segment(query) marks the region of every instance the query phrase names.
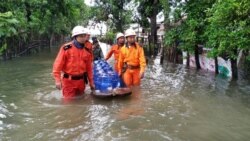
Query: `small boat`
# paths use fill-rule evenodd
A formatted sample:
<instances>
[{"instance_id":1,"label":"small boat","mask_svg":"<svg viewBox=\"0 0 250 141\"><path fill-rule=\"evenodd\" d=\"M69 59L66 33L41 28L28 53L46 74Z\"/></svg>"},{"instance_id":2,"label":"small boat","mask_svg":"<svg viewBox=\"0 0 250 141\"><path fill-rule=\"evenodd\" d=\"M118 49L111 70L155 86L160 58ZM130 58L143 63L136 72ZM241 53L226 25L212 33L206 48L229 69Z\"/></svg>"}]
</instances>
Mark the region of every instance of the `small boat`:
<instances>
[{"instance_id":1,"label":"small boat","mask_svg":"<svg viewBox=\"0 0 250 141\"><path fill-rule=\"evenodd\" d=\"M90 93L96 97L104 98L105 97L117 97L131 95L132 93L132 92L131 88L125 87L125 85L121 78L118 75L108 63L107 61L102 60L98 60L94 61L94 82L96 90Z\"/></svg>"},{"instance_id":2,"label":"small boat","mask_svg":"<svg viewBox=\"0 0 250 141\"><path fill-rule=\"evenodd\" d=\"M92 92L91 94L96 97L102 98L109 97L122 97L127 96L132 94L132 92L131 88L116 88L111 90L110 90L103 92L102 92L98 90Z\"/></svg>"}]
</instances>

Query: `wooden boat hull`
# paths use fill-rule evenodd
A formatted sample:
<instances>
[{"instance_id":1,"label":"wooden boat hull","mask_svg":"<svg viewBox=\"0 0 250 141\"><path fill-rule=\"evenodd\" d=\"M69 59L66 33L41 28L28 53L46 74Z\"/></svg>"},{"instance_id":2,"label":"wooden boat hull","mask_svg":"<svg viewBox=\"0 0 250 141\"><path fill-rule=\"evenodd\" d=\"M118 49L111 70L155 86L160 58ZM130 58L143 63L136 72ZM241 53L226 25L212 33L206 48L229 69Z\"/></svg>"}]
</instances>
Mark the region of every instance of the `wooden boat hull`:
<instances>
[{"instance_id":1,"label":"wooden boat hull","mask_svg":"<svg viewBox=\"0 0 250 141\"><path fill-rule=\"evenodd\" d=\"M132 92L131 88L115 88L115 89L108 91L105 92L95 91L91 93L93 96L102 98L109 97L119 97L128 96L132 94Z\"/></svg>"}]
</instances>

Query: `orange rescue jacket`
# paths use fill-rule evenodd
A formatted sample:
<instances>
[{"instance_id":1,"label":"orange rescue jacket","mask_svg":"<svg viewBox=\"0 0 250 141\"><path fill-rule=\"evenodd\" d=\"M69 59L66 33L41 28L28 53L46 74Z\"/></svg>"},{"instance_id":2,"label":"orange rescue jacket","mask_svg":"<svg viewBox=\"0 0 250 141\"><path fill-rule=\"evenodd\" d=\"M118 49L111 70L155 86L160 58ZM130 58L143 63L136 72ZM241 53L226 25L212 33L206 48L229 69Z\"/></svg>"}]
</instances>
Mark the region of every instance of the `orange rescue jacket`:
<instances>
[{"instance_id":1,"label":"orange rescue jacket","mask_svg":"<svg viewBox=\"0 0 250 141\"><path fill-rule=\"evenodd\" d=\"M139 66L140 68L140 73L144 73L146 65L145 57L144 55L144 51L142 47L137 43L135 43L135 46L126 47L128 46L124 45L120 50L120 52L118 62L118 73L121 74L124 63L127 63L127 65L135 66Z\"/></svg>"},{"instance_id":2,"label":"orange rescue jacket","mask_svg":"<svg viewBox=\"0 0 250 141\"><path fill-rule=\"evenodd\" d=\"M93 84L93 80L92 63L92 55L89 49L85 49L88 48L90 48L91 42L90 45L87 41L85 44L85 47L82 49L76 48L72 41L70 42L65 44L60 47L60 50L55 60L53 67L53 75L56 82L56 83L60 83L61 81L61 72L66 73L70 75L83 75L83 73L87 72L88 77L90 84L94 85Z\"/></svg>"},{"instance_id":3,"label":"orange rescue jacket","mask_svg":"<svg viewBox=\"0 0 250 141\"><path fill-rule=\"evenodd\" d=\"M85 46L91 54L92 62L94 58L93 53L93 44L91 42L87 41L86 40Z\"/></svg>"},{"instance_id":4,"label":"orange rescue jacket","mask_svg":"<svg viewBox=\"0 0 250 141\"><path fill-rule=\"evenodd\" d=\"M118 61L119 57L119 51L121 47L119 46L117 45L119 44L114 44L116 45L113 45L108 53L107 52L106 59L104 60L108 60L112 55L113 53L114 55L115 62L116 61Z\"/></svg>"}]
</instances>

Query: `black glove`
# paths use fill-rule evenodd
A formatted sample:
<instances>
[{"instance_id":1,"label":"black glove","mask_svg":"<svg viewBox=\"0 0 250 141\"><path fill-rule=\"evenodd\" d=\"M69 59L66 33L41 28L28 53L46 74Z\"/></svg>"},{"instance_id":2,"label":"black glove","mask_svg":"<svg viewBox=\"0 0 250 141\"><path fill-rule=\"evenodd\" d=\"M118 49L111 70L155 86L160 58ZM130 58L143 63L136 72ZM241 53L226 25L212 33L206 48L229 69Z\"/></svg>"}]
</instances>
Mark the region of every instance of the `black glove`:
<instances>
[{"instance_id":1,"label":"black glove","mask_svg":"<svg viewBox=\"0 0 250 141\"><path fill-rule=\"evenodd\" d=\"M90 87L91 91L94 91L95 89L96 88L92 86Z\"/></svg>"}]
</instances>

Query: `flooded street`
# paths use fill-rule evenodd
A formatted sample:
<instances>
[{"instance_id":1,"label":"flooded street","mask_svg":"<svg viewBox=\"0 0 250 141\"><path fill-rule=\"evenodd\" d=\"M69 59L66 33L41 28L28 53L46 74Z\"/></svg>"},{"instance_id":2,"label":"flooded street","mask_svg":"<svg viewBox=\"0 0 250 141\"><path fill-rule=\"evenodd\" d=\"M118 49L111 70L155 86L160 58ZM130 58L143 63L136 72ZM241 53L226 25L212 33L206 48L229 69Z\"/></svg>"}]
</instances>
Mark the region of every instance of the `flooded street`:
<instances>
[{"instance_id":1,"label":"flooded street","mask_svg":"<svg viewBox=\"0 0 250 141\"><path fill-rule=\"evenodd\" d=\"M175 65L167 62L163 65L159 65L159 59L150 60L146 70L145 78L143 79L141 88L134 88L131 96L122 98L104 99L96 98L90 95L90 91L88 86L84 97L73 101L67 102L63 101L61 92L55 89L54 81L52 78L52 67L58 48L45 49L40 53L32 56L17 58L13 60L5 62L0 62L0 141L44 141L48 140L53 141L118 141L153 141L230 141L247 141L250 137L250 81L246 79L231 82L224 78L214 76L214 74L190 69L186 69L184 65Z\"/></svg>"}]
</instances>

